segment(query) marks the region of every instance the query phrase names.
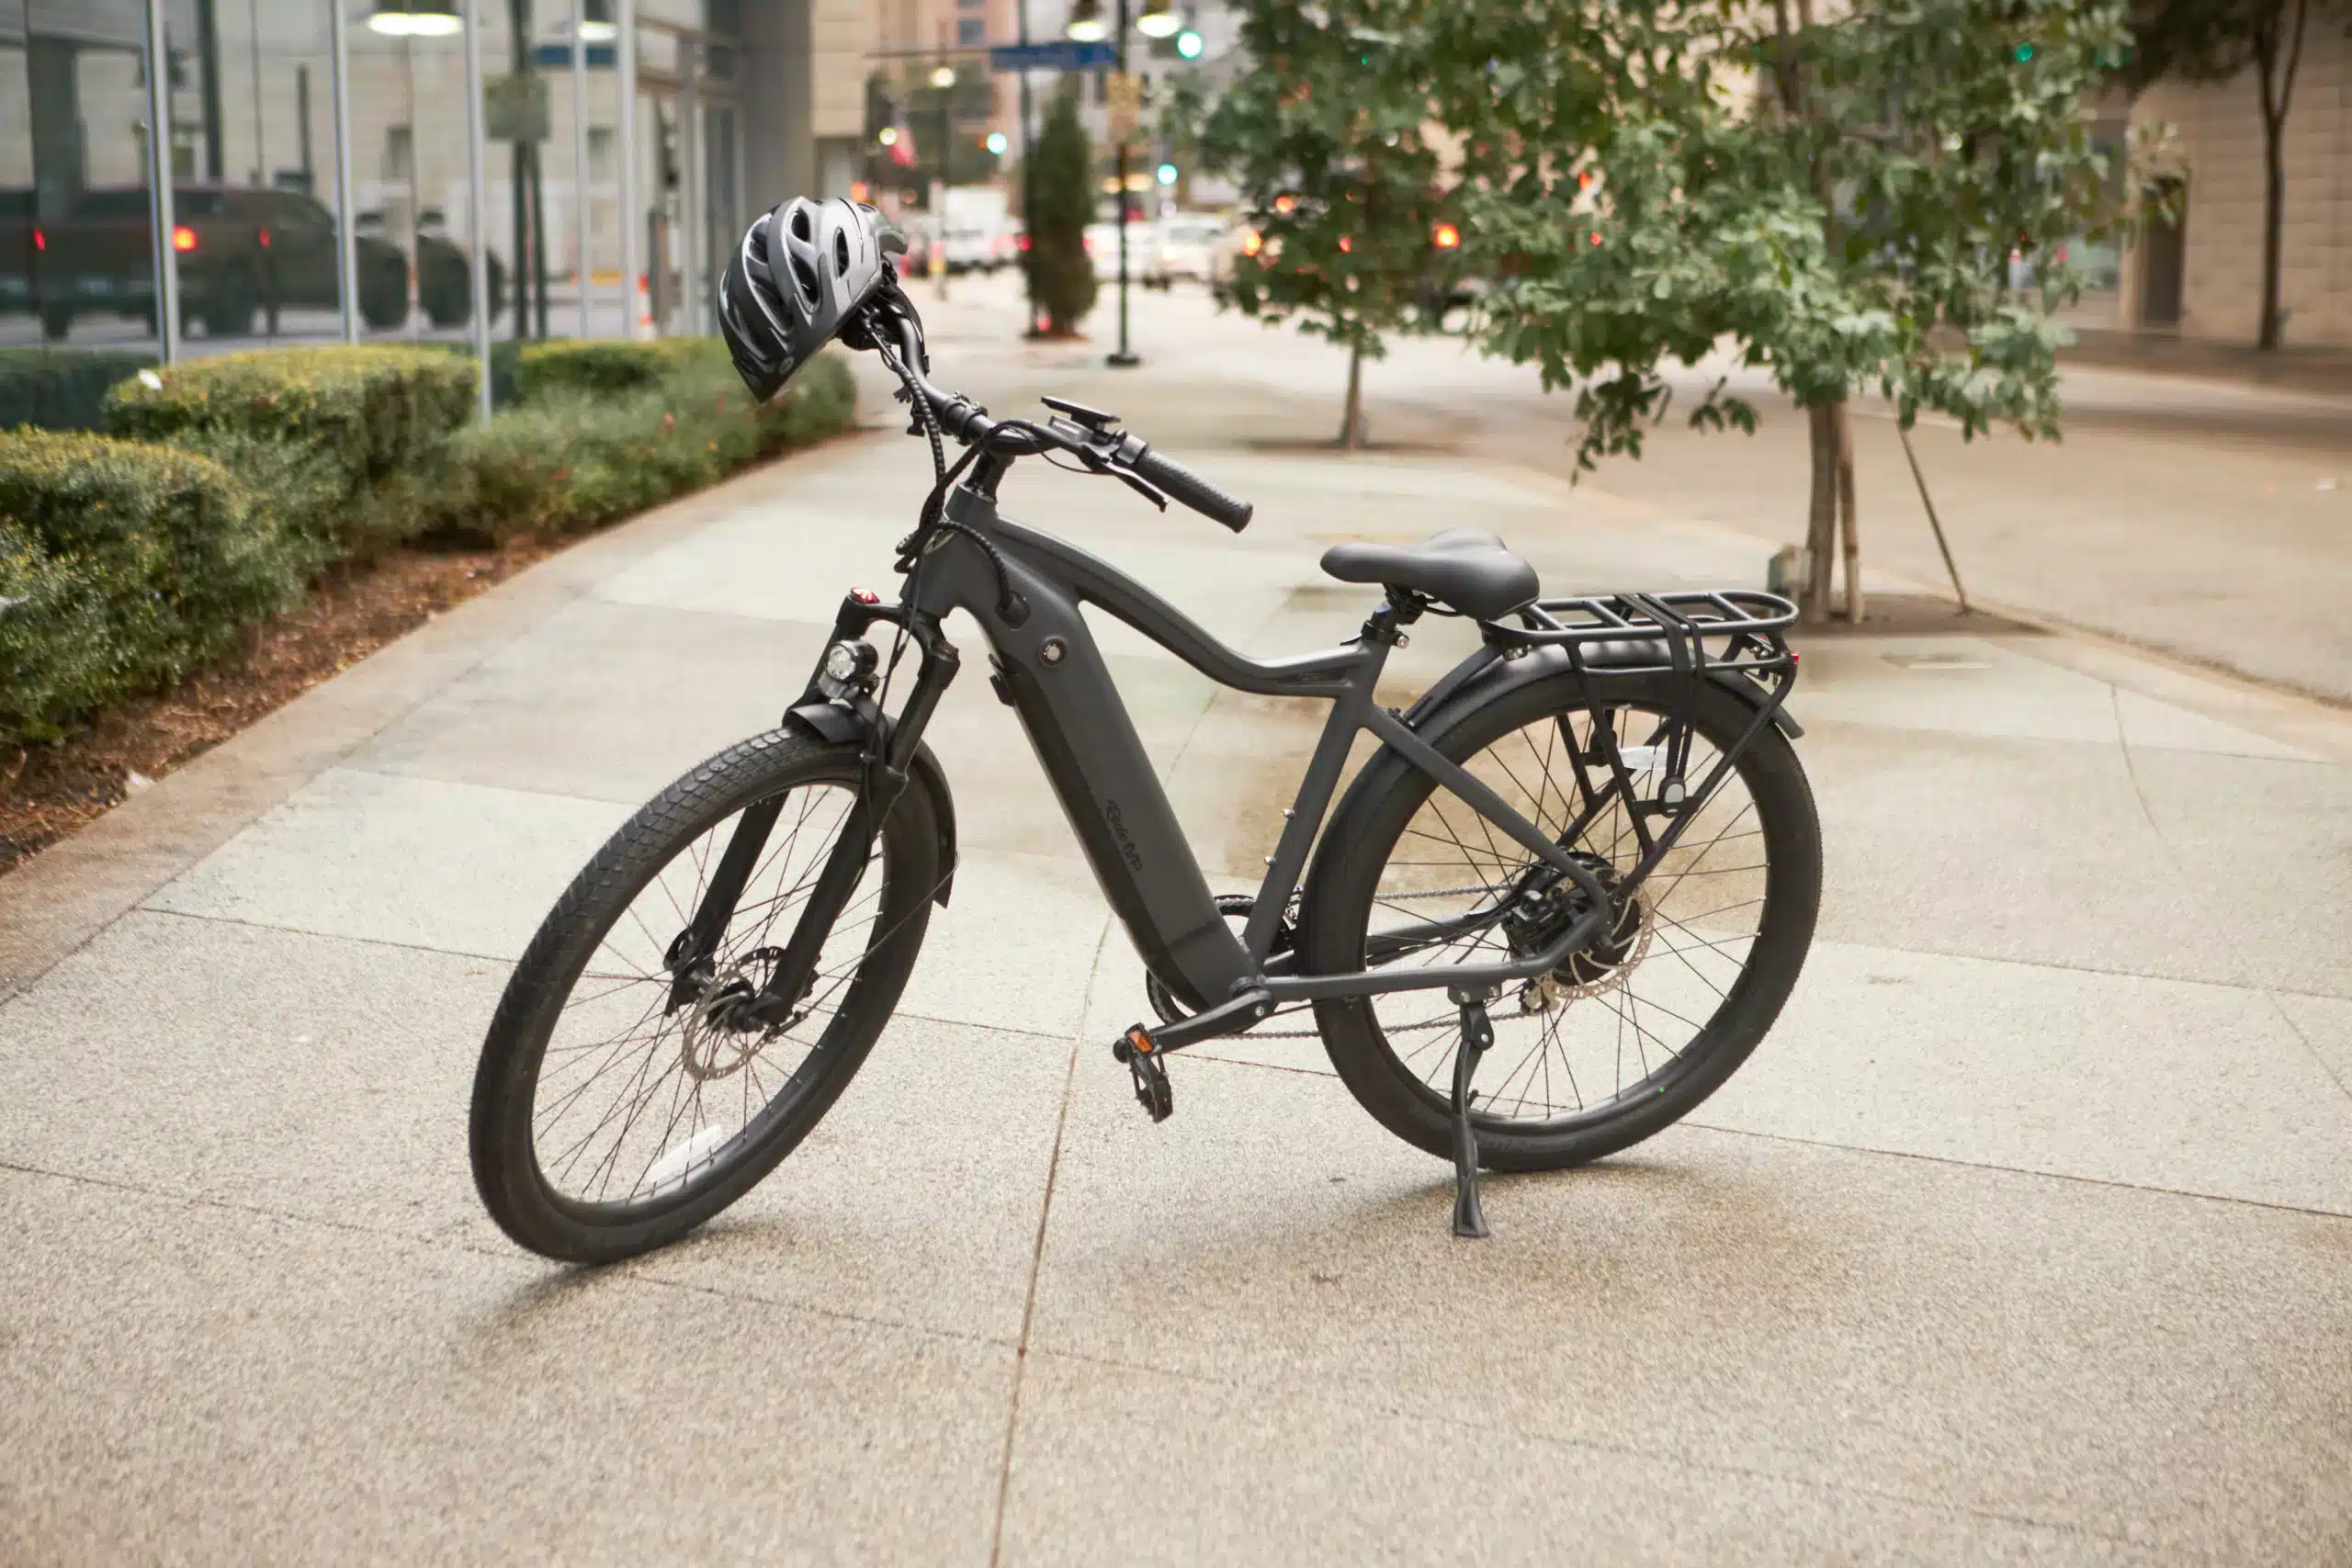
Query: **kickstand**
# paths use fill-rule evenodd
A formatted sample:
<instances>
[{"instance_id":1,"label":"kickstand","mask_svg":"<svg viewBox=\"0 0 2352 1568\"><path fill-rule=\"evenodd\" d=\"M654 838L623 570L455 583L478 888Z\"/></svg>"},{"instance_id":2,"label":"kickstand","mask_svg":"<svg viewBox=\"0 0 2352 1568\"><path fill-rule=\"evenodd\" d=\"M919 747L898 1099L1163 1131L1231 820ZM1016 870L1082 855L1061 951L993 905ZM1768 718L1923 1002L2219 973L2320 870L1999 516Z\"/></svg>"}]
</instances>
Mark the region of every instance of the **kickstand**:
<instances>
[{"instance_id":1,"label":"kickstand","mask_svg":"<svg viewBox=\"0 0 2352 1568\"><path fill-rule=\"evenodd\" d=\"M1487 996L1452 992L1461 1010L1462 1043L1456 1055L1453 1080L1453 1148L1457 1186L1452 1233L1459 1238L1486 1239L1490 1234L1481 1208L1478 1188L1477 1148L1469 1113L1473 1096L1471 1086L1479 1058L1494 1041L1487 1009Z\"/></svg>"}]
</instances>

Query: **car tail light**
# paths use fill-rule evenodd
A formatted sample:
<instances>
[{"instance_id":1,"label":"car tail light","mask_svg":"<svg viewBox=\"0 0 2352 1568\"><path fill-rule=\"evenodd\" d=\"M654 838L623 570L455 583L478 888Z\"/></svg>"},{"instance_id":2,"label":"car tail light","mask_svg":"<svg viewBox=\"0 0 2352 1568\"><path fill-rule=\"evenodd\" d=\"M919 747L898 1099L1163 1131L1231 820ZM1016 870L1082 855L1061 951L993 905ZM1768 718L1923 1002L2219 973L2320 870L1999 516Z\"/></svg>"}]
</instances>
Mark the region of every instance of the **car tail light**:
<instances>
[{"instance_id":1,"label":"car tail light","mask_svg":"<svg viewBox=\"0 0 2352 1568\"><path fill-rule=\"evenodd\" d=\"M37 228L33 231L33 240L34 249L38 252L45 252L46 246L46 240L45 233L40 230Z\"/></svg>"},{"instance_id":2,"label":"car tail light","mask_svg":"<svg viewBox=\"0 0 2352 1568\"><path fill-rule=\"evenodd\" d=\"M1351 253L1352 247L1351 238L1347 236L1341 236L1339 241L1339 248L1343 253Z\"/></svg>"},{"instance_id":3,"label":"car tail light","mask_svg":"<svg viewBox=\"0 0 2352 1568\"><path fill-rule=\"evenodd\" d=\"M198 237L192 229L185 225L175 225L172 231L172 246L175 251L183 253L195 251L198 244Z\"/></svg>"},{"instance_id":4,"label":"car tail light","mask_svg":"<svg viewBox=\"0 0 2352 1568\"><path fill-rule=\"evenodd\" d=\"M258 231L258 243L261 248L269 248L271 242L270 232L266 227Z\"/></svg>"},{"instance_id":5,"label":"car tail light","mask_svg":"<svg viewBox=\"0 0 2352 1568\"><path fill-rule=\"evenodd\" d=\"M1458 228L1452 223L1441 222L1434 227L1431 239L1438 249L1455 249L1461 244L1461 237Z\"/></svg>"},{"instance_id":6,"label":"car tail light","mask_svg":"<svg viewBox=\"0 0 2352 1568\"><path fill-rule=\"evenodd\" d=\"M1263 236L1255 229L1245 231L1241 243L1241 249L1243 255L1257 256L1263 248Z\"/></svg>"},{"instance_id":7,"label":"car tail light","mask_svg":"<svg viewBox=\"0 0 2352 1568\"><path fill-rule=\"evenodd\" d=\"M1026 254L1031 249L1032 238L1028 232L1023 231L1017 238L1017 245L1020 252Z\"/></svg>"}]
</instances>

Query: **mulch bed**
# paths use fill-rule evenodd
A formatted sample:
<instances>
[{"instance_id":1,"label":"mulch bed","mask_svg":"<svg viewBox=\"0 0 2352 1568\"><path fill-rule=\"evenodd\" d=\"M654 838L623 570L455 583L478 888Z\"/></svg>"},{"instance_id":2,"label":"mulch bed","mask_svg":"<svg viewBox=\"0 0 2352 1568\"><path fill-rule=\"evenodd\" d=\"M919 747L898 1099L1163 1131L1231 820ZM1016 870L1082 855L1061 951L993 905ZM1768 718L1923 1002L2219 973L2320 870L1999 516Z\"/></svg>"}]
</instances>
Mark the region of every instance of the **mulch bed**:
<instances>
[{"instance_id":1,"label":"mulch bed","mask_svg":"<svg viewBox=\"0 0 2352 1568\"><path fill-rule=\"evenodd\" d=\"M81 732L62 741L0 754L0 875L163 776L436 615L493 586L571 542L521 538L496 548L401 547L364 567L346 567L316 584L304 604L251 633L243 654L162 692L109 708Z\"/></svg>"}]
</instances>

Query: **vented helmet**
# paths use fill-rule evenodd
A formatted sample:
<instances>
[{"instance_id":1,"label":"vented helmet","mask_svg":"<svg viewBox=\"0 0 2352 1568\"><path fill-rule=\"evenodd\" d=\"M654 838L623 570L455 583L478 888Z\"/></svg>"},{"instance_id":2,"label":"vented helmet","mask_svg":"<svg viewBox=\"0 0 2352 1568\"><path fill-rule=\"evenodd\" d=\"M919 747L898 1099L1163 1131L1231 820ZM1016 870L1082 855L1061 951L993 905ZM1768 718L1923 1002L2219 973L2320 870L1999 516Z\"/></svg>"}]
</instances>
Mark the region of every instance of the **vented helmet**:
<instances>
[{"instance_id":1,"label":"vented helmet","mask_svg":"<svg viewBox=\"0 0 2352 1568\"><path fill-rule=\"evenodd\" d=\"M799 368L839 333L845 319L869 299L887 274L883 243L888 231L876 209L837 197L822 200L796 197L759 219L750 227L728 268L719 290L718 317L735 367L754 397L763 401L783 388Z\"/></svg>"}]
</instances>

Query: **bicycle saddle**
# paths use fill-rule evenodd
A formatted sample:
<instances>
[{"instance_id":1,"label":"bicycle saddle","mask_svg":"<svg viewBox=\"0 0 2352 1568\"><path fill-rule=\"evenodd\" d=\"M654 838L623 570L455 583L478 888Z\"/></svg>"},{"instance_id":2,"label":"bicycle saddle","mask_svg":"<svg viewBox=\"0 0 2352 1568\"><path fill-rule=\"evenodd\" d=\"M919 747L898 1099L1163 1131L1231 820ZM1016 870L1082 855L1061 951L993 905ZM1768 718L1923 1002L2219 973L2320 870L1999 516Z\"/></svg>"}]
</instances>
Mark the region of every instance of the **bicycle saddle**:
<instances>
[{"instance_id":1,"label":"bicycle saddle","mask_svg":"<svg viewBox=\"0 0 2352 1568\"><path fill-rule=\"evenodd\" d=\"M1540 586L1536 572L1524 559L1506 548L1497 536L1479 530L1463 529L1443 531L1415 546L1396 547L1358 542L1334 546L1321 557L1321 569L1338 581L1406 588L1477 620L1495 619L1536 599Z\"/></svg>"}]
</instances>

